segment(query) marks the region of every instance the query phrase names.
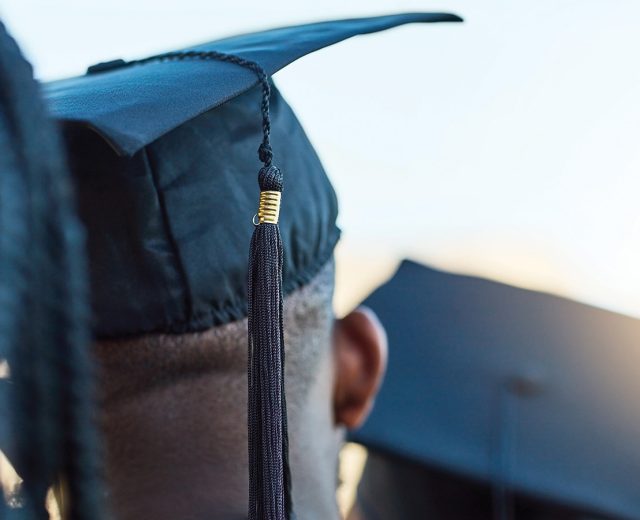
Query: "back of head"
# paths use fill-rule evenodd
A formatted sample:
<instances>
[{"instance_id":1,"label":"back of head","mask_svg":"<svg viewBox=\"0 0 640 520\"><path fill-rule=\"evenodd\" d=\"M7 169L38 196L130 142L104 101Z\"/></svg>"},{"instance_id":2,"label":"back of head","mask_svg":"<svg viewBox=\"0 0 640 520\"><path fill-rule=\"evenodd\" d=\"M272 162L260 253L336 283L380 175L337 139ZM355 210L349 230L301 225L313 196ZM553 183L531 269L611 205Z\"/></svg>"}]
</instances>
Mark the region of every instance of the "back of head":
<instances>
[{"instance_id":1,"label":"back of head","mask_svg":"<svg viewBox=\"0 0 640 520\"><path fill-rule=\"evenodd\" d=\"M195 506L194 515L215 512L221 517L246 515L247 475L247 420L268 433L274 429L265 425L275 412L273 404L255 402L264 419L247 412L247 308L252 306L247 297L247 251L253 229L250 212L255 195L256 145L264 132L258 112L262 91L253 89L172 129L131 156L117 154L101 136L85 126L67 125L65 129L78 196L80 216L87 227L95 330L103 345L121 345L108 350L117 367L140 356L156 368L143 370L135 362L121 372L109 370L103 379L109 403L118 395L128 395L119 406L108 408L105 418L114 507L126 518L181 512ZM314 351L330 352L332 274L330 266L334 247L338 238L336 197L318 158L294 114L275 88L271 88L269 126L280 168L295 173L296 180L286 190L279 227L284 245L282 295L296 303L287 305L285 339L291 345L286 365L293 382L288 409L308 411L304 420L292 412L291 427L306 430L296 436L324 454L333 450L333 458L301 457L297 460L310 471L291 471L301 476L293 498L307 511L317 510L319 517L335 516L334 490L337 450L326 446L336 436L332 434L330 373L322 381L322 389L312 390ZM278 404L280 397L264 389L270 376L263 376L262 383L252 386ZM197 497L175 486L175 476L182 467L181 477ZM313 483L315 499L304 501L305 479ZM320 406L309 402L311 396L325 399ZM258 452L265 452L262 441L252 443ZM266 323L279 323L265 310ZM268 352L270 347L255 345L256 352ZM193 374L194 367L203 373L202 378ZM302 389L295 388L300 381L307 383ZM327 491L318 493L321 482ZM177 379L167 385L166 377ZM264 364L270 370L276 363Z\"/></svg>"},{"instance_id":2,"label":"back of head","mask_svg":"<svg viewBox=\"0 0 640 520\"><path fill-rule=\"evenodd\" d=\"M211 513L216 518L246 518L246 499L248 476L246 445L247 359L247 323L244 319L201 332L178 335L154 334L126 339L101 341L96 346L101 368L102 408L112 500L119 518L130 519L151 516L155 518L199 517ZM333 264L330 260L311 282L287 297L284 306L286 349L286 381L292 470L294 482L293 498L296 509L306 512L305 518L329 518L337 516L334 499L338 452L342 435L335 427L331 402L333 387L332 327L333 323L332 299L334 278Z\"/></svg>"}]
</instances>

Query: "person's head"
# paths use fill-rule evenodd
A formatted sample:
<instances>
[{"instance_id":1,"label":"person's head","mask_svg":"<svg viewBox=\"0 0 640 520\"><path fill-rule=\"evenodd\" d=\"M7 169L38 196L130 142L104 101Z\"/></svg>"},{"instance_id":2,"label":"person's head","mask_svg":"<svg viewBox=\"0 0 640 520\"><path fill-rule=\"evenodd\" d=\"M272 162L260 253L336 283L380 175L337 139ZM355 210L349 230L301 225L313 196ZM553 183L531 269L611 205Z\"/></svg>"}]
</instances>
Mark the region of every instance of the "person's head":
<instances>
[{"instance_id":1,"label":"person's head","mask_svg":"<svg viewBox=\"0 0 640 520\"><path fill-rule=\"evenodd\" d=\"M102 421L107 443L108 480L111 501L118 518L245 518L248 477L247 458L247 331L246 319L198 333L175 335L146 335L124 340L102 341L95 345L101 369ZM375 316L367 309L357 309L339 321L335 319L332 307L334 267L330 260L311 281L285 299L286 382L294 508L304 512L304 519L337 518L335 498L338 454L346 428L356 427L362 422L371 406L385 367L386 353L385 335Z\"/></svg>"},{"instance_id":2,"label":"person's head","mask_svg":"<svg viewBox=\"0 0 640 520\"><path fill-rule=\"evenodd\" d=\"M91 67L86 76L52 83L45 88L51 111L64 122L81 217L87 229L94 325L103 372L104 416L112 492L116 508L125 518L198 517L217 511L217 517L245 517L248 494L249 518L289 519L292 505L300 518L326 518L335 512L336 457L344 427L357 427L370 407L384 367L384 337L372 314L359 310L336 322L331 311L334 248L339 238L337 198L314 149L289 105L270 85L268 76L301 56L350 37L413 22L461 21L459 17L443 13L412 14L321 23L237 36L204 44L187 52L169 53L129 63L118 60ZM285 407L282 361L285 356L287 400Z\"/></svg>"},{"instance_id":3,"label":"person's head","mask_svg":"<svg viewBox=\"0 0 640 520\"><path fill-rule=\"evenodd\" d=\"M246 206L257 190L251 171L255 166L255 145L262 131L259 117L260 91L254 89L180 126L130 158L116 156L100 136L72 127L66 136L74 151L71 165L76 176L81 215L87 226L98 356L102 371L102 421L107 443L108 486L118 519L195 517L246 518L249 489L248 385L247 252L252 227ZM275 89L271 99L272 138L280 167L296 176L284 189L283 216L279 225L284 245L284 316L285 374L293 507L305 518L329 518L337 513L335 499L337 457L344 429L358 426L370 407L384 368L384 335L372 314L361 309L338 321L331 310L334 280L333 250L338 238L336 197L333 188L294 113ZM274 409L265 405L267 420Z\"/></svg>"}]
</instances>

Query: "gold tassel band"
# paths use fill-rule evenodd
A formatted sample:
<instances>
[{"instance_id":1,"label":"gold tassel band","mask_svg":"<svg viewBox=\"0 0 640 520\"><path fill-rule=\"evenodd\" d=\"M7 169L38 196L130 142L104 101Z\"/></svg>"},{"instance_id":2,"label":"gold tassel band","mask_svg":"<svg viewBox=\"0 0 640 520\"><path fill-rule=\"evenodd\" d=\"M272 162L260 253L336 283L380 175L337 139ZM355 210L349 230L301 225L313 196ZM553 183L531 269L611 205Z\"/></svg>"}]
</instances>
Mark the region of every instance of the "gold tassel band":
<instances>
[{"instance_id":1,"label":"gold tassel band","mask_svg":"<svg viewBox=\"0 0 640 520\"><path fill-rule=\"evenodd\" d=\"M268 223L277 224L279 217L281 196L281 192L277 191L261 191L260 193L259 206L257 215L258 219L258 224Z\"/></svg>"}]
</instances>

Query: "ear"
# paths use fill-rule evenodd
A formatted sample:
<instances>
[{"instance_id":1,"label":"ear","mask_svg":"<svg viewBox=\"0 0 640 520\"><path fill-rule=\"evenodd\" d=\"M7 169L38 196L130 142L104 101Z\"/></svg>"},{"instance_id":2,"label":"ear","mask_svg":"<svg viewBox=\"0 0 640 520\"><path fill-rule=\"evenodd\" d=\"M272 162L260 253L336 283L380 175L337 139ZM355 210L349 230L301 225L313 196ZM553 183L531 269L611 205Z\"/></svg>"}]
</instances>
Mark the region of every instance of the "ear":
<instances>
[{"instance_id":1,"label":"ear","mask_svg":"<svg viewBox=\"0 0 640 520\"><path fill-rule=\"evenodd\" d=\"M372 407L386 368L387 354L387 341L384 329L374 312L368 308L360 307L335 323L334 336L335 381L334 388L334 416L336 425L343 425L350 429L356 428L364 422Z\"/></svg>"}]
</instances>

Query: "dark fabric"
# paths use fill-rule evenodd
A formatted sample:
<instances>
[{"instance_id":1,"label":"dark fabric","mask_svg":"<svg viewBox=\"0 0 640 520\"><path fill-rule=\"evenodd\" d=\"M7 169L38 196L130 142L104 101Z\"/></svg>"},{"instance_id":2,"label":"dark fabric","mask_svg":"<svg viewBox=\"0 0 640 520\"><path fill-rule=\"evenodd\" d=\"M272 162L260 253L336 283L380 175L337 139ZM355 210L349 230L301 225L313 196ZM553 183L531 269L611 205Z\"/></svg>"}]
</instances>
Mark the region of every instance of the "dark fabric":
<instances>
[{"instance_id":1,"label":"dark fabric","mask_svg":"<svg viewBox=\"0 0 640 520\"><path fill-rule=\"evenodd\" d=\"M506 516L501 516L496 509L493 491L487 483L423 464L398 456L373 450L369 452L363 475L358 488L357 502L363 514L363 520L411 519L444 520L499 520L511 518L517 520L615 520L620 518L542 498L516 493L511 498Z\"/></svg>"},{"instance_id":2,"label":"dark fabric","mask_svg":"<svg viewBox=\"0 0 640 520\"><path fill-rule=\"evenodd\" d=\"M256 173L261 165L255 152L262 138L259 113L260 91L253 90L179 127L131 157L118 156L98 135L82 126L67 127L66 133L72 170L76 181L80 215L87 228L95 331L100 337L128 335L154 331L181 332L200 330L246 317L247 258L259 193ZM330 258L340 233L335 223L338 209L335 194L318 158L290 107L274 88L271 104L272 145L285 179L280 222L284 251L283 289L286 294L309 281Z\"/></svg>"},{"instance_id":3,"label":"dark fabric","mask_svg":"<svg viewBox=\"0 0 640 520\"><path fill-rule=\"evenodd\" d=\"M510 489L623 517L640 518L640 485L634 475L640 474L640 409L636 404L640 389L638 358L640 351L640 321L547 294L520 289L482 279L443 273L405 260L392 280L373 293L364 303L376 311L387 329L390 345L388 372L370 420L352 437L365 445L488 483L506 497Z\"/></svg>"},{"instance_id":4,"label":"dark fabric","mask_svg":"<svg viewBox=\"0 0 640 520\"><path fill-rule=\"evenodd\" d=\"M233 98L257 84L257 77L253 72L229 63L194 61L148 63L143 66L118 68L105 72L53 82L44 86L44 92L54 115L61 120L85 122L97 130L122 154L131 155L158 138L189 120ZM223 39L190 48L197 51L217 51L238 56L258 63L271 75L302 56L356 35L380 31L407 23L452 22L462 21L458 16L444 13L409 13L383 17L333 21L282 28Z\"/></svg>"}]
</instances>

